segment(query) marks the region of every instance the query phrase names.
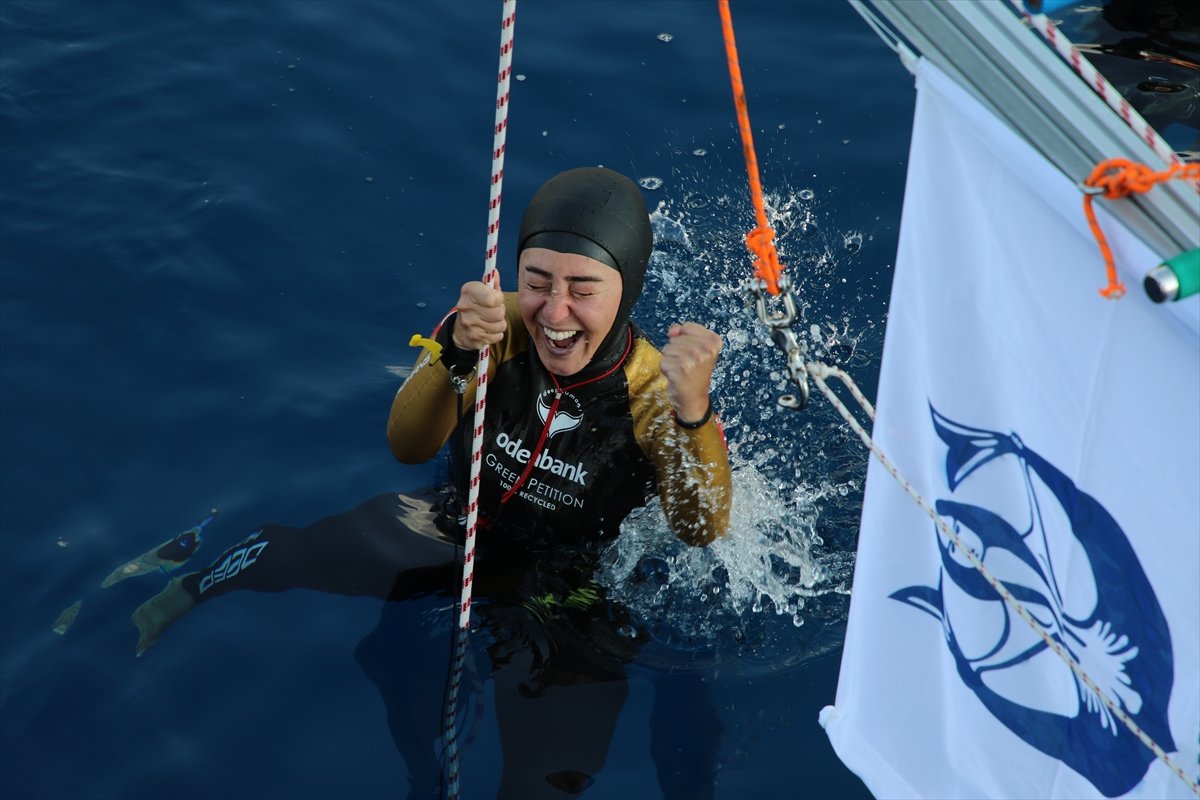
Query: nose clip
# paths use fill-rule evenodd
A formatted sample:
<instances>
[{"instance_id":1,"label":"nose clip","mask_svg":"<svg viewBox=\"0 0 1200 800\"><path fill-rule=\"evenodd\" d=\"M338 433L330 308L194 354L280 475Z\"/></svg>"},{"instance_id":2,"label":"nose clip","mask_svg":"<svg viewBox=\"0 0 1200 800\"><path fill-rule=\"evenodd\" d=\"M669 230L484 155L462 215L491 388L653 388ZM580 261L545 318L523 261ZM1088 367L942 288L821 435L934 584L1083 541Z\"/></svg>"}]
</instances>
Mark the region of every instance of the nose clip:
<instances>
[{"instance_id":1,"label":"nose clip","mask_svg":"<svg viewBox=\"0 0 1200 800\"><path fill-rule=\"evenodd\" d=\"M798 389L798 394L784 394L777 399L779 406L795 410L802 410L807 404L810 392L805 362L806 344L797 337L792 327L799 317L791 291L792 285L789 275L780 275L778 282L783 310L768 310L767 282L761 279L753 279L749 285L755 297L757 313L760 320L767 327L776 346L785 356L789 377Z\"/></svg>"}]
</instances>

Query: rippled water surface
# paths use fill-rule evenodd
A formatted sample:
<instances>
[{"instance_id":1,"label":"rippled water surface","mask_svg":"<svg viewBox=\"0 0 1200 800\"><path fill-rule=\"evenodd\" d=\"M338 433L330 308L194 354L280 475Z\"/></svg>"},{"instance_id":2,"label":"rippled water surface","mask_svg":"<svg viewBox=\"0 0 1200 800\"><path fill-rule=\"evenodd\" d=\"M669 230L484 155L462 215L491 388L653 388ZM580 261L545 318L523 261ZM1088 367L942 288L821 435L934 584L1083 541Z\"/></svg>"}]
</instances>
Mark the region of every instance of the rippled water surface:
<instances>
[{"instance_id":1,"label":"rippled water surface","mask_svg":"<svg viewBox=\"0 0 1200 800\"><path fill-rule=\"evenodd\" d=\"M404 797L409 790L378 691L353 654L380 622L381 602L303 592L230 595L182 619L144 658L135 658L131 611L164 585L161 573L98 587L111 569L218 510L192 566L206 562L264 522L302 526L388 491L409 491L435 482L438 467L395 464L384 441L384 421L415 332L427 333L483 266L500 18L500 2L71 2L7 0L0 5L0 424L0 796L41 798ZM509 289L519 211L542 180L567 167L602 163L639 180L653 209L658 245L636 320L661 343L671 320L697 318L726 337L715 393L735 465L736 514L732 537L704 552L673 543L656 508L635 514L606 558L601 579L652 631L637 661L605 769L585 797L663 797L648 746L652 697L677 676L708 683L720 721L717 798L865 797L863 786L834 758L816 716L833 698L865 465L861 448L822 400L797 413L775 404L790 386L740 284L752 271L741 240L753 223L715 2L574 3L527 0L519 5L501 235L501 275ZM803 336L874 395L913 105L912 78L844 2L745 2L733 6L758 155L782 258L798 283ZM492 705L486 700L462 762L465 797L493 797L501 759ZM442 619L441 600L415 602L383 668L400 683L425 679L407 671L406 648L430 647L421 620ZM82 598L78 618L62 637L50 630L59 612Z\"/></svg>"}]
</instances>

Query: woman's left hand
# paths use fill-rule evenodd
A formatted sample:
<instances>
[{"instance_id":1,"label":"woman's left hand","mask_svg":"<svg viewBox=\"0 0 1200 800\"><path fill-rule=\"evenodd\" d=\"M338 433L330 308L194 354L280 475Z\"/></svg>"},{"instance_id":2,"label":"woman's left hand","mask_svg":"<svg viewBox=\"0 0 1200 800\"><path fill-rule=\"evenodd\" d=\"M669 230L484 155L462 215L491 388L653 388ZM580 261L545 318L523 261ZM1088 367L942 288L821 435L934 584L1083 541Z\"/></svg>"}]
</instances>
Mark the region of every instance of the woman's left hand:
<instances>
[{"instance_id":1,"label":"woman's left hand","mask_svg":"<svg viewBox=\"0 0 1200 800\"><path fill-rule=\"evenodd\" d=\"M709 410L711 380L717 359L723 345L721 336L697 323L685 322L671 325L668 331L669 340L662 352L661 370L668 383L668 393L676 412L676 418L684 422L695 422L701 420Z\"/></svg>"}]
</instances>

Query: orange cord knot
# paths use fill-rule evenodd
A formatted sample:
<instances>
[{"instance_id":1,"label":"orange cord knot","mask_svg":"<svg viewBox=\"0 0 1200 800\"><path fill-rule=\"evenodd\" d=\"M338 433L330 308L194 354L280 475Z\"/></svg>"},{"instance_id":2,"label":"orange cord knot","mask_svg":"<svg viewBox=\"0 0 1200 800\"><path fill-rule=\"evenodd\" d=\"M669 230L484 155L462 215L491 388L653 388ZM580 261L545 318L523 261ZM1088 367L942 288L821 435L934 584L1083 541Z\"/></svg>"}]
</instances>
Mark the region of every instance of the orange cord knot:
<instances>
[{"instance_id":1,"label":"orange cord knot","mask_svg":"<svg viewBox=\"0 0 1200 800\"><path fill-rule=\"evenodd\" d=\"M719 0L718 3L734 102L747 170L751 199L755 214L757 227L748 233L746 239L747 248L756 256L755 271L756 277L764 281L770 294L775 297L780 294L778 282L783 270L773 243L775 234L768 224L743 83L737 53L736 42L728 0Z\"/></svg>"},{"instance_id":2,"label":"orange cord knot","mask_svg":"<svg viewBox=\"0 0 1200 800\"><path fill-rule=\"evenodd\" d=\"M1085 214L1105 261L1108 280L1107 286L1099 290L1102 296L1109 299L1118 299L1126 293L1125 287L1118 279L1111 249L1096 219L1093 204L1094 197L1100 194L1107 199L1121 199L1131 194L1147 192L1157 184L1173 178L1192 180L1200 180L1200 164L1175 164L1158 173L1145 165L1121 158L1112 158L1099 163L1085 181L1083 185L1102 191L1095 193L1085 193L1083 201Z\"/></svg>"},{"instance_id":3,"label":"orange cord knot","mask_svg":"<svg viewBox=\"0 0 1200 800\"><path fill-rule=\"evenodd\" d=\"M779 294L778 281L783 269L779 262L778 254L773 242L776 233L769 227L760 226L750 231L745 238L748 249L756 256L755 268L757 277L766 282L769 293L774 296Z\"/></svg>"}]
</instances>

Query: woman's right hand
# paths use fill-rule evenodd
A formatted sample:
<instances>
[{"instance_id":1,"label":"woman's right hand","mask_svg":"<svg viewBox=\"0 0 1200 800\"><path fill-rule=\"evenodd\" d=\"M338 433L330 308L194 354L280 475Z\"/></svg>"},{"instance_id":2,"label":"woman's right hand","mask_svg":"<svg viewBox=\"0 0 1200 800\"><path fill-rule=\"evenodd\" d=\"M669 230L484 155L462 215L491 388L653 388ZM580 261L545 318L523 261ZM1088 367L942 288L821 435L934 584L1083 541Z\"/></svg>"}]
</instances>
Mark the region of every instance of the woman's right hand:
<instances>
[{"instance_id":1,"label":"woman's right hand","mask_svg":"<svg viewBox=\"0 0 1200 800\"><path fill-rule=\"evenodd\" d=\"M456 304L457 314L452 333L453 342L459 349L477 351L487 345L497 344L501 340L507 327L503 292L478 281L471 281L462 286L459 299Z\"/></svg>"}]
</instances>

